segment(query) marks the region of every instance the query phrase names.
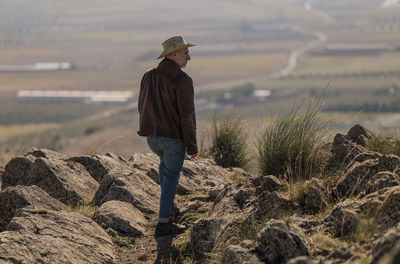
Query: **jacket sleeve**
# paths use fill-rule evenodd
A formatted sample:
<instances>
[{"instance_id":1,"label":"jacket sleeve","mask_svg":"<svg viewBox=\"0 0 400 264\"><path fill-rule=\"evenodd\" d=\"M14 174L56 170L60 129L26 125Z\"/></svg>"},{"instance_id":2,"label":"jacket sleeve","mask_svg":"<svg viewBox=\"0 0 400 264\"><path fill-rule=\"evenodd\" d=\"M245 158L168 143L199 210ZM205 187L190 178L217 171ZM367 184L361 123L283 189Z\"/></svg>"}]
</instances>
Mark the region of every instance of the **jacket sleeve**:
<instances>
[{"instance_id":1,"label":"jacket sleeve","mask_svg":"<svg viewBox=\"0 0 400 264\"><path fill-rule=\"evenodd\" d=\"M193 81L189 76L185 74L179 81L176 89L177 101L180 118L182 132L184 143L187 149L187 154L197 154L198 152L196 136L196 119L194 101L194 96Z\"/></svg>"}]
</instances>

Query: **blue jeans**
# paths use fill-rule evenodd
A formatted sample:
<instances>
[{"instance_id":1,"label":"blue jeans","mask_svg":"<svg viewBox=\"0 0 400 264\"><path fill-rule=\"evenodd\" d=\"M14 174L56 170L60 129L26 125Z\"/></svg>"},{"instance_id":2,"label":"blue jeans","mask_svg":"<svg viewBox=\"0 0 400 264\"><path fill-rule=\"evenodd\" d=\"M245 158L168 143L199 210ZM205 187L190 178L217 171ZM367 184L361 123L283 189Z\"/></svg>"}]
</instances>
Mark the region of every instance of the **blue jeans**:
<instances>
[{"instance_id":1,"label":"blue jeans","mask_svg":"<svg viewBox=\"0 0 400 264\"><path fill-rule=\"evenodd\" d=\"M175 195L176 193L180 175L183 165L186 152L186 148L182 140L178 141L175 139L157 136L148 136L147 141L148 145L152 151L158 155L160 159L159 168L159 178L161 190L160 205L158 222L168 222L172 211Z\"/></svg>"}]
</instances>

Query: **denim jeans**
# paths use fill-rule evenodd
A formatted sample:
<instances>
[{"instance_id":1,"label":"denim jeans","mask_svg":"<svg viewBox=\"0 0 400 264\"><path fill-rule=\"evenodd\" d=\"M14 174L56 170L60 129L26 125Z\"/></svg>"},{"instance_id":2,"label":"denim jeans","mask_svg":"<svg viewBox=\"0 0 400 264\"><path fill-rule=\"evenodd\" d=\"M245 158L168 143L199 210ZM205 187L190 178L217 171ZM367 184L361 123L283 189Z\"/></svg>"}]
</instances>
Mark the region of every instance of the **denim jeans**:
<instances>
[{"instance_id":1,"label":"denim jeans","mask_svg":"<svg viewBox=\"0 0 400 264\"><path fill-rule=\"evenodd\" d=\"M159 222L168 222L171 214L177 189L180 173L182 169L186 152L186 148L182 140L178 141L175 139L157 136L148 136L147 141L148 145L152 151L158 155L160 159L159 168L159 179L161 190L159 218Z\"/></svg>"}]
</instances>

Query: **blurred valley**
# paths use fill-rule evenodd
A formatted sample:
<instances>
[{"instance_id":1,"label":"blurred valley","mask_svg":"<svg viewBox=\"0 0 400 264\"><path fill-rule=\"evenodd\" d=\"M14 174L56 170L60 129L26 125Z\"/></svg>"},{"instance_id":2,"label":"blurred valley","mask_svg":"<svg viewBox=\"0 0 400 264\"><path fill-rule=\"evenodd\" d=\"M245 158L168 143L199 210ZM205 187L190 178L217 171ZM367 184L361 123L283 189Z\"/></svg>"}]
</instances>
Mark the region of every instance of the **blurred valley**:
<instances>
[{"instance_id":1,"label":"blurred valley","mask_svg":"<svg viewBox=\"0 0 400 264\"><path fill-rule=\"evenodd\" d=\"M347 130L356 123L362 123L372 130L390 133L400 126L400 1L370 0L201 0L171 0L158 2L142 0L36 0L0 0L0 150L2 159L31 147L48 148L70 155L111 152L122 155L148 151L145 140L136 135L138 123L136 100L142 75L149 68L158 64L156 58L162 51L161 42L169 36L183 35L187 41L198 45L190 50L192 58L185 70L194 80L199 131L199 139L206 134L208 123L215 111L240 115L248 124L250 133L256 133L270 117L307 101L308 96L321 97L321 119L328 122L332 132ZM132 92L132 97L125 101L111 101L111 96L89 101L86 95L72 98L18 97L20 91L39 91L45 92L59 91L68 92L83 91Z\"/></svg>"}]
</instances>

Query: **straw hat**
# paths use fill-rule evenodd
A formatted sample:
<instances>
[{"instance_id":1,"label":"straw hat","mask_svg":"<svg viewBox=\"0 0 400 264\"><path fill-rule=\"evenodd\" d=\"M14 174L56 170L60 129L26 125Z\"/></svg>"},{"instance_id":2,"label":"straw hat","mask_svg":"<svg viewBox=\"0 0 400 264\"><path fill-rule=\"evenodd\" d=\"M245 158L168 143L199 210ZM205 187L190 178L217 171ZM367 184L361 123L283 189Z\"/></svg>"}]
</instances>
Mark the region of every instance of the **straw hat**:
<instances>
[{"instance_id":1,"label":"straw hat","mask_svg":"<svg viewBox=\"0 0 400 264\"><path fill-rule=\"evenodd\" d=\"M183 38L182 36L174 36L162 42L162 46L164 50L157 59L163 58L164 57L170 54L183 48L185 48L195 46L194 44L187 43Z\"/></svg>"}]
</instances>

